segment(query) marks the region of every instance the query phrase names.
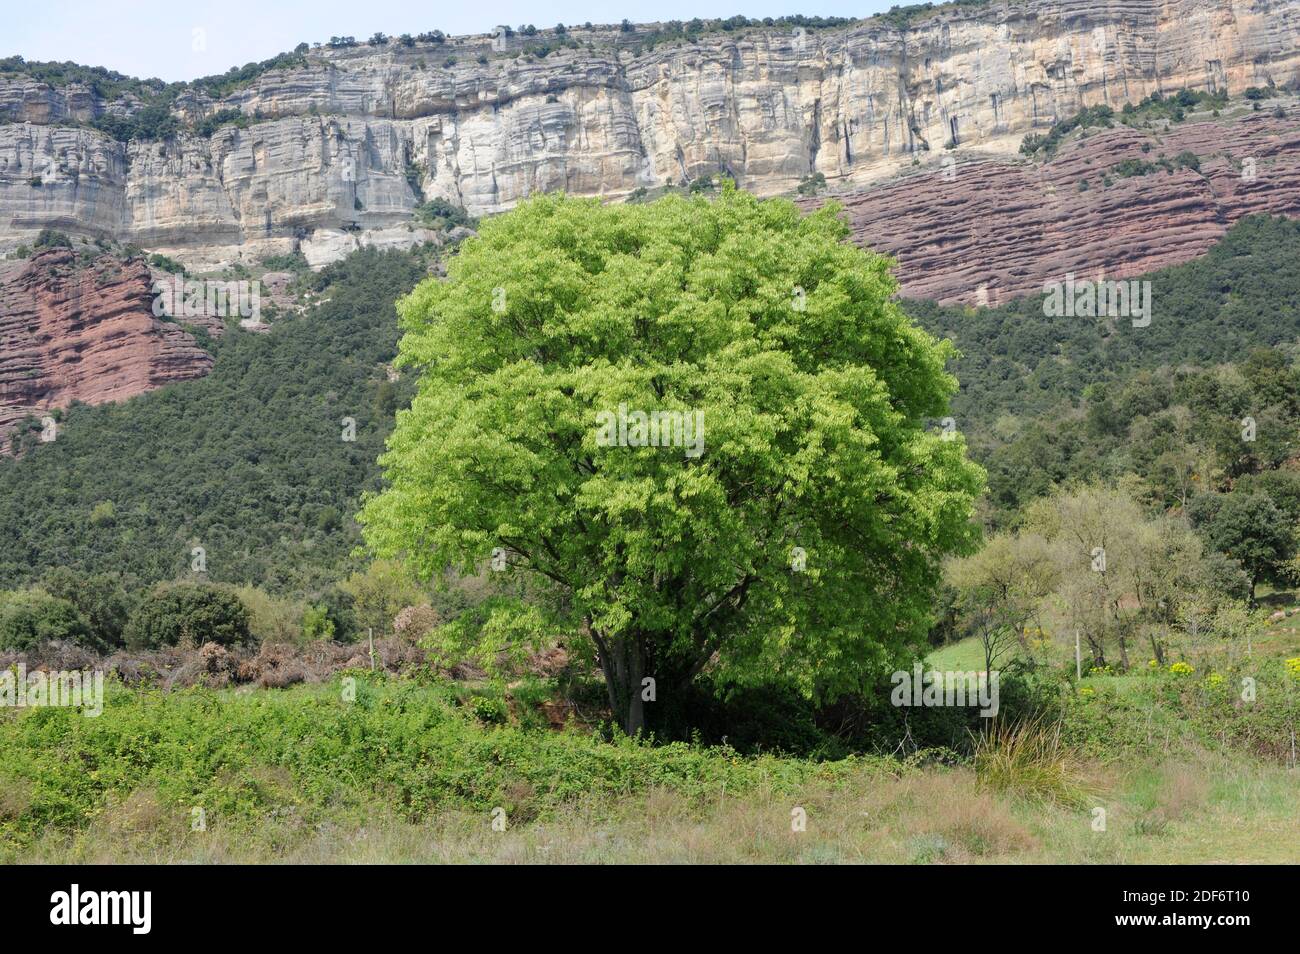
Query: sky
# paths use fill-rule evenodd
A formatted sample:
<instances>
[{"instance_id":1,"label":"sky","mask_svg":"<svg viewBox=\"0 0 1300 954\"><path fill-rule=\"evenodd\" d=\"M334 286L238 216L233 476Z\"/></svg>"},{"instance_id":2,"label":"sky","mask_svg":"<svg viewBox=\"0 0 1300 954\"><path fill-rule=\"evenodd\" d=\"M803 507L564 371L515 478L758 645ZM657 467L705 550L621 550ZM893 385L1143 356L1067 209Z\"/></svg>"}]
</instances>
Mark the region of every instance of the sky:
<instances>
[{"instance_id":1,"label":"sky","mask_svg":"<svg viewBox=\"0 0 1300 954\"><path fill-rule=\"evenodd\" d=\"M361 41L380 31L392 35L440 30L449 34L487 33L497 24L551 27L556 24L611 23L626 18L635 22L744 15L755 18L789 15L864 17L913 0L654 0L623 0L617 3L584 0L484 0L447 6L400 0L140 0L5 0L0 57L18 54L29 60L70 60L85 65L106 67L131 76L177 81L215 74L292 49L300 42L325 42L332 36L354 36Z\"/></svg>"}]
</instances>

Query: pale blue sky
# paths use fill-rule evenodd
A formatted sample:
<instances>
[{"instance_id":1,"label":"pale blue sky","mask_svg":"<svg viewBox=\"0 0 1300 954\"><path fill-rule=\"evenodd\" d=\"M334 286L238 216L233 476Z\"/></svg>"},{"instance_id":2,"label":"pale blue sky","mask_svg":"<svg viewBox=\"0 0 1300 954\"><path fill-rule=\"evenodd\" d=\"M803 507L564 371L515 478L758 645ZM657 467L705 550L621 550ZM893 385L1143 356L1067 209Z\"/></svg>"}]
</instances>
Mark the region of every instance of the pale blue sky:
<instances>
[{"instance_id":1,"label":"pale blue sky","mask_svg":"<svg viewBox=\"0 0 1300 954\"><path fill-rule=\"evenodd\" d=\"M0 56L18 54L30 60L68 60L105 67L130 75L176 81L214 74L291 49L300 42L322 42L334 35L367 38L378 30L391 35L439 30L452 34L485 33L498 24L550 27L561 21L570 24L616 22L625 17L635 22L699 17L808 15L863 17L886 10L901 0L671 0L610 2L593 0L483 0L445 5L392 0L138 0L8 0L3 16ZM195 51L194 30L204 30L205 50Z\"/></svg>"}]
</instances>

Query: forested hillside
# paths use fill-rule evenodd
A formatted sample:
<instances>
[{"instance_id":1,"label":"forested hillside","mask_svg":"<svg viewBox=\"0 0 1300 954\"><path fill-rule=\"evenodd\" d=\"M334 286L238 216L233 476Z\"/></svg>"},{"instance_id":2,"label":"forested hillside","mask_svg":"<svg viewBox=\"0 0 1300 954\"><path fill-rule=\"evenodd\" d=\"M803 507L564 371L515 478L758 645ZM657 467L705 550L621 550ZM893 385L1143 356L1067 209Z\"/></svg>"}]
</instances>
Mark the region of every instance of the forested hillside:
<instances>
[{"instance_id":1,"label":"forested hillside","mask_svg":"<svg viewBox=\"0 0 1300 954\"><path fill-rule=\"evenodd\" d=\"M1300 338L1300 223L1280 218L1254 217L1243 220L1204 258L1150 274L1152 313L1149 325L1135 328L1129 320L1045 316L1041 295L992 309L941 308L927 302L909 302L909 310L929 331L954 341L963 354L951 367L962 385L952 404L956 428L965 434L974 454L989 470L989 517L994 524L1013 521L1017 509L1063 480L1141 475L1152 504L1187 504L1193 483L1206 490L1220 481L1278 467L1296 450L1300 427L1296 374L1290 370ZM1241 438L1246 416L1257 424L1253 441Z\"/></svg>"},{"instance_id":2,"label":"forested hillside","mask_svg":"<svg viewBox=\"0 0 1300 954\"><path fill-rule=\"evenodd\" d=\"M421 254L364 250L315 277L323 301L301 318L277 321L268 335L232 332L211 344L217 360L210 376L115 405L76 407L64 414L57 442L42 445L30 431L18 458L0 460L0 586L32 583L58 565L90 573L122 572L128 589L188 574L194 546L203 546L212 581L255 584L272 592L311 597L357 567L348 558L360 540L353 517L363 490L377 488L377 457L407 390L385 376L399 337L393 304L426 274ZM1062 481L1137 474L1152 507L1186 506L1195 491L1267 485L1281 510L1300 519L1300 479L1281 466L1294 453L1300 428L1300 388L1290 365L1300 333L1300 223L1254 217L1242 222L1204 259L1152 274L1153 317L1148 327L1135 328L1127 321L1045 317L1040 297L993 309L943 308L927 302L907 302L908 311L931 332L954 340L963 354L952 366L962 386L952 405L955 423L990 474L989 525L1014 524L1018 509ZM1241 420L1250 415L1258 424L1255 442L1241 441ZM345 416L356 419L356 441L342 440Z\"/></svg>"},{"instance_id":3,"label":"forested hillside","mask_svg":"<svg viewBox=\"0 0 1300 954\"><path fill-rule=\"evenodd\" d=\"M168 387L119 405L75 406L63 414L56 442L40 444L34 431L24 435L17 459L0 460L0 584L11 586L40 578L48 569L63 565L87 572L122 571L137 585L188 573L194 546L204 548L208 577L214 581L252 582L274 591L309 592L338 577L359 538L352 518L360 492L375 485L377 457L402 397L401 384L388 381L386 367L396 353L395 298L411 289L425 273L421 255L366 249L315 276L322 303L300 318L277 320L268 334L229 331L211 344L216 359L211 375L181 387ZM355 418L355 441L343 440L345 417Z\"/></svg>"},{"instance_id":4,"label":"forested hillside","mask_svg":"<svg viewBox=\"0 0 1300 954\"><path fill-rule=\"evenodd\" d=\"M422 253L366 250L314 277L321 301L301 317L277 321L268 335L232 332L209 344L217 358L210 376L118 404L65 411L56 443L40 443L34 429L20 437L17 458L0 460L0 586L27 586L58 566L85 573L120 573L127 591L190 574L193 547L203 547L208 580L255 585L272 592L313 598L361 565L349 558L360 541L354 518L362 491L377 488L377 457L408 390L385 373L399 339L393 303L426 274ZM1189 507L1196 492L1265 489L1279 512L1300 520L1300 475L1283 467L1300 441L1300 386L1290 362L1300 335L1300 224L1279 218L1248 218L1205 258L1152 274L1153 317L1146 329L1127 322L1044 316L1040 298L996 308L941 308L926 302L906 303L922 326L957 343L963 354L952 365L962 386L953 403L954 421L989 472L988 526L1013 525L1022 507L1063 481L1136 475L1149 507ZM1256 441L1242 441L1243 419L1256 421ZM355 441L343 441L344 417L356 419Z\"/></svg>"}]
</instances>

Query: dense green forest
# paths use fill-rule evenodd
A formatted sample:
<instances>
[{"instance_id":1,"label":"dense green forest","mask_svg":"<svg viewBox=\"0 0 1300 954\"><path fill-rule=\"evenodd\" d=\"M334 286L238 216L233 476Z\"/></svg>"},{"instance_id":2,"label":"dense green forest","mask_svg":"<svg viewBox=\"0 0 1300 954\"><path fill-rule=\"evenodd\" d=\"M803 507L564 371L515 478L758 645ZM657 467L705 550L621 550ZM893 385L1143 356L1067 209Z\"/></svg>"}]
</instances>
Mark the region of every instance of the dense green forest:
<instances>
[{"instance_id":1,"label":"dense green forest","mask_svg":"<svg viewBox=\"0 0 1300 954\"><path fill-rule=\"evenodd\" d=\"M218 582L254 581L271 591L308 593L340 577L359 538L352 518L361 492L376 485L376 461L398 406L408 398L385 374L399 338L393 303L425 274L422 255L366 249L315 276L323 302L300 318L279 319L265 335L232 329L210 345L216 355L212 373L202 380L169 386L122 404L72 407L64 414L57 441L38 445L31 431L21 437L20 458L0 461L0 584L28 583L61 564L81 571L122 571L143 585L190 571L193 546L204 547L208 578ZM345 441L343 418L355 418L355 441Z\"/></svg>"},{"instance_id":2,"label":"dense green forest","mask_svg":"<svg viewBox=\"0 0 1300 954\"><path fill-rule=\"evenodd\" d=\"M1129 321L1045 316L1041 295L994 308L941 307L929 302L910 302L907 309L928 331L953 340L963 355L951 366L962 386L952 405L955 423L990 474L990 522L1010 522L1022 505L1070 478L1113 478L1133 472L1147 480L1151 502L1169 506L1188 502L1181 487L1196 470L1174 463L1173 451L1188 457L1197 446L1212 454L1206 469L1219 472L1219 483L1280 466L1294 451L1300 433L1293 362L1300 337L1300 223L1280 218L1252 217L1239 222L1205 257L1144 276L1152 282L1152 319L1147 327L1133 327ZM1241 439L1244 418L1254 419L1258 431L1253 442ZM1205 473L1202 487L1211 485L1213 474Z\"/></svg>"}]
</instances>

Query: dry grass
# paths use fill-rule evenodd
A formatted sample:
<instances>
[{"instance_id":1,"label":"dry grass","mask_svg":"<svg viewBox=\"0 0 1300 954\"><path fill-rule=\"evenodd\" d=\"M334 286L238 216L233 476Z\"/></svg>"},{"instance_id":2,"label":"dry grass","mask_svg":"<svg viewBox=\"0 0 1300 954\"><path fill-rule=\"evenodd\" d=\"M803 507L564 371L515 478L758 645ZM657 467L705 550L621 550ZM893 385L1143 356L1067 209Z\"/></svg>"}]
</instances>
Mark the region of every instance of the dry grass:
<instances>
[{"instance_id":1,"label":"dry grass","mask_svg":"<svg viewBox=\"0 0 1300 954\"><path fill-rule=\"evenodd\" d=\"M0 778L0 823L17 819L29 808L32 798L32 785L28 780L13 778Z\"/></svg>"},{"instance_id":2,"label":"dry grass","mask_svg":"<svg viewBox=\"0 0 1300 954\"><path fill-rule=\"evenodd\" d=\"M278 792L283 801L251 829L230 827L210 814L206 832L190 832L188 812L162 810L149 792L139 792L104 813L79 836L49 836L17 861L106 862L469 863L1061 863L1294 862L1300 859L1300 789L1294 771L1210 756L1130 771L1108 796L1077 805L994 790L965 768L934 768L900 776L865 770L844 784L812 783L792 797L766 792L694 800L660 788L626 799L588 799L536 820L512 817L505 831L494 831L489 816L451 811L419 824L405 823L378 810L364 818L307 818L292 803L277 772L249 782L269 798ZM1109 812L1105 831L1094 829L1092 809L1099 804ZM792 810L806 811L806 831L792 831ZM1140 819L1159 816L1160 824L1140 824ZM1099 790L1105 782L1094 777L1088 784Z\"/></svg>"}]
</instances>

